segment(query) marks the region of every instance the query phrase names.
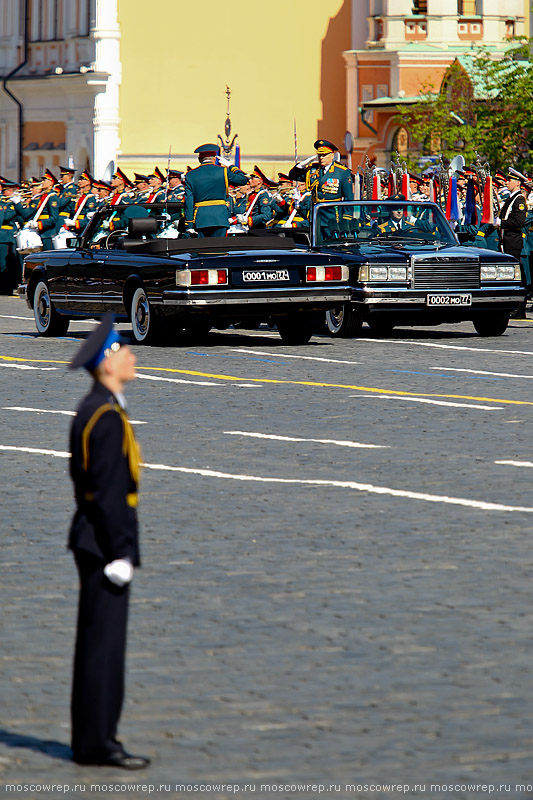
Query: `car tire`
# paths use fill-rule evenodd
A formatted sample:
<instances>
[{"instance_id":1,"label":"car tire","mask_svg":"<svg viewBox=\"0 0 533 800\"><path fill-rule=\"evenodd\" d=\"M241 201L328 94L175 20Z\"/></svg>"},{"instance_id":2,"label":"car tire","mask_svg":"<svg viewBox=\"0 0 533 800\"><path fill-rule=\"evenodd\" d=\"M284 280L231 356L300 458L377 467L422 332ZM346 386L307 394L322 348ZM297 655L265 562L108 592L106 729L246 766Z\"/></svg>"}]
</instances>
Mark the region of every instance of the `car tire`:
<instances>
[{"instance_id":1,"label":"car tire","mask_svg":"<svg viewBox=\"0 0 533 800\"><path fill-rule=\"evenodd\" d=\"M355 309L349 304L343 304L343 305L327 311L325 317L327 332L332 337L348 338L356 336L360 332L363 321L361 312Z\"/></svg>"},{"instance_id":2,"label":"car tire","mask_svg":"<svg viewBox=\"0 0 533 800\"><path fill-rule=\"evenodd\" d=\"M277 328L282 341L286 345L303 345L308 343L312 336L315 328L314 317L310 315L301 314L297 315L288 316L277 321Z\"/></svg>"},{"instance_id":3,"label":"car tire","mask_svg":"<svg viewBox=\"0 0 533 800\"><path fill-rule=\"evenodd\" d=\"M161 333L161 327L159 321L150 305L144 288L138 287L132 296L130 308L130 316L134 340L139 344L150 344L155 342Z\"/></svg>"},{"instance_id":4,"label":"car tire","mask_svg":"<svg viewBox=\"0 0 533 800\"><path fill-rule=\"evenodd\" d=\"M34 318L37 330L40 335L46 337L62 336L67 333L70 321L69 317L59 314L54 307L50 297L48 286L44 280L40 280L37 284L33 296L33 308Z\"/></svg>"},{"instance_id":5,"label":"car tire","mask_svg":"<svg viewBox=\"0 0 533 800\"><path fill-rule=\"evenodd\" d=\"M509 321L509 313L505 312L503 313L493 313L481 315L473 319L473 324L476 331L481 337L501 336L507 329Z\"/></svg>"}]
</instances>

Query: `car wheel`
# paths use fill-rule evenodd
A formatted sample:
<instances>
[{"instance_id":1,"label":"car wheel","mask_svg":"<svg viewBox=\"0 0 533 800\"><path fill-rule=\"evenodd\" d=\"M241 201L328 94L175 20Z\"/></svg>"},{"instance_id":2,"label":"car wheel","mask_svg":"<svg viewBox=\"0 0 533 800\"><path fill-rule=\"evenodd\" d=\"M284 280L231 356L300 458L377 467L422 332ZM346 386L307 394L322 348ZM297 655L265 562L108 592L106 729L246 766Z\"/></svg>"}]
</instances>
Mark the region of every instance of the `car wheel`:
<instances>
[{"instance_id":1,"label":"car wheel","mask_svg":"<svg viewBox=\"0 0 533 800\"><path fill-rule=\"evenodd\" d=\"M480 336L486 337L502 335L507 329L509 321L509 313L502 313L496 314L492 313L492 314L481 315L473 319L473 324L476 331Z\"/></svg>"},{"instance_id":2,"label":"car wheel","mask_svg":"<svg viewBox=\"0 0 533 800\"><path fill-rule=\"evenodd\" d=\"M277 325L279 334L284 344L289 345L302 345L308 343L314 331L314 317L302 314L286 317L278 320Z\"/></svg>"},{"instance_id":3,"label":"car wheel","mask_svg":"<svg viewBox=\"0 0 533 800\"><path fill-rule=\"evenodd\" d=\"M367 323L369 327L373 333L380 337L384 337L390 335L393 329L394 329L394 325L389 322L385 320L376 320L368 319Z\"/></svg>"},{"instance_id":4,"label":"car wheel","mask_svg":"<svg viewBox=\"0 0 533 800\"><path fill-rule=\"evenodd\" d=\"M33 309L35 322L37 330L40 335L45 337L62 336L67 332L70 321L68 317L58 314L51 301L47 284L43 281L39 281L36 287L33 297Z\"/></svg>"},{"instance_id":5,"label":"car wheel","mask_svg":"<svg viewBox=\"0 0 533 800\"><path fill-rule=\"evenodd\" d=\"M332 336L346 338L355 336L360 332L363 322L361 313L353 308L348 304L343 305L326 311L326 322L327 332Z\"/></svg>"},{"instance_id":6,"label":"car wheel","mask_svg":"<svg viewBox=\"0 0 533 800\"><path fill-rule=\"evenodd\" d=\"M130 313L133 335L136 342L140 344L149 344L154 342L160 332L160 327L157 319L150 305L144 288L138 287L134 293L131 302Z\"/></svg>"}]
</instances>

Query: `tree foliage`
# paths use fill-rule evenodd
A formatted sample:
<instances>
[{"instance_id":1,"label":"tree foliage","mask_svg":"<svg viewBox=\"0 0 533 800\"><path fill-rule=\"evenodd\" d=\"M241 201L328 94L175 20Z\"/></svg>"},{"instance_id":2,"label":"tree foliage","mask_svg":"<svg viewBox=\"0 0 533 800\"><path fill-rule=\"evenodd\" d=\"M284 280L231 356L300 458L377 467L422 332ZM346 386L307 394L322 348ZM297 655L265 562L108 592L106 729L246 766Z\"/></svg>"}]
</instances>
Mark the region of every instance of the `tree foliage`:
<instances>
[{"instance_id":1,"label":"tree foliage","mask_svg":"<svg viewBox=\"0 0 533 800\"><path fill-rule=\"evenodd\" d=\"M489 160L492 170L512 166L522 171L533 171L533 58L530 42L514 41L507 51L495 53L480 49L450 65L440 88L426 83L420 94L420 100L407 108L398 107L396 122L408 129L411 147L407 160L411 168L420 165L420 157L441 154L448 160L461 153L467 164L474 162L476 151Z\"/></svg>"}]
</instances>

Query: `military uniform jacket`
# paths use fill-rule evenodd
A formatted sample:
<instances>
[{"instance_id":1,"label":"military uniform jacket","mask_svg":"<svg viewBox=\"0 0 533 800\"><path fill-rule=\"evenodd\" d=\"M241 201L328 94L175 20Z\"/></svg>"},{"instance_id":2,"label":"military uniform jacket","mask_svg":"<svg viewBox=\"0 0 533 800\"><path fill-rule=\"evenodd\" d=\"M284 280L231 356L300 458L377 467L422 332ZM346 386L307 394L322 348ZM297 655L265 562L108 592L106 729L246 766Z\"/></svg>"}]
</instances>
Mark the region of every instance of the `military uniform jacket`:
<instances>
[{"instance_id":1,"label":"military uniform jacket","mask_svg":"<svg viewBox=\"0 0 533 800\"><path fill-rule=\"evenodd\" d=\"M89 220L89 215L93 214L97 207L96 202L96 198L93 194L88 192L83 194L78 198L72 216L77 218L76 219L74 230L77 232L83 231Z\"/></svg>"},{"instance_id":2,"label":"military uniform jacket","mask_svg":"<svg viewBox=\"0 0 533 800\"><path fill-rule=\"evenodd\" d=\"M504 202L501 208L500 213L502 236L502 244L504 252L515 251L521 251L523 244L524 234L522 229L525 224L527 212L525 199L520 190L517 190Z\"/></svg>"},{"instance_id":3,"label":"military uniform jacket","mask_svg":"<svg viewBox=\"0 0 533 800\"><path fill-rule=\"evenodd\" d=\"M289 177L293 180L303 180L305 175L306 188L311 194L313 202L342 200L353 201L354 195L351 170L337 162L333 162L328 168L322 168L313 163L304 170L295 166L289 171Z\"/></svg>"},{"instance_id":4,"label":"military uniform jacket","mask_svg":"<svg viewBox=\"0 0 533 800\"><path fill-rule=\"evenodd\" d=\"M61 224L64 220L64 219L73 216L77 195L77 185L73 182L69 182L68 184L62 185L58 195L58 210Z\"/></svg>"},{"instance_id":5,"label":"military uniform jacket","mask_svg":"<svg viewBox=\"0 0 533 800\"><path fill-rule=\"evenodd\" d=\"M136 507L139 473L140 452L127 416L112 393L100 383L95 381L91 391L82 401L72 424L70 438L71 461L70 472L74 485L77 508L71 527L68 542L69 549L89 552L106 563L121 558L129 558L135 567L140 564Z\"/></svg>"},{"instance_id":6,"label":"military uniform jacket","mask_svg":"<svg viewBox=\"0 0 533 800\"><path fill-rule=\"evenodd\" d=\"M20 204L16 204L11 198L0 198L0 243L13 243L15 234L18 230L17 222L22 222L24 209Z\"/></svg>"},{"instance_id":7,"label":"military uniform jacket","mask_svg":"<svg viewBox=\"0 0 533 800\"><path fill-rule=\"evenodd\" d=\"M46 238L50 239L55 233L59 225L58 202L56 192L43 193L31 198L26 209L22 213L24 220L28 221L35 218L39 209L41 209L37 218L37 229L42 238Z\"/></svg>"},{"instance_id":8,"label":"military uniform jacket","mask_svg":"<svg viewBox=\"0 0 533 800\"><path fill-rule=\"evenodd\" d=\"M228 185L244 185L248 182L247 175L235 166L224 167L213 164L202 164L186 173L184 182L185 222L187 228L229 228L227 200Z\"/></svg>"},{"instance_id":9,"label":"military uniform jacket","mask_svg":"<svg viewBox=\"0 0 533 800\"><path fill-rule=\"evenodd\" d=\"M247 207L244 213L248 216L246 223L249 227L262 228L273 218L273 209L271 203L272 198L269 192L263 188L259 192L249 194L247 200Z\"/></svg>"}]
</instances>

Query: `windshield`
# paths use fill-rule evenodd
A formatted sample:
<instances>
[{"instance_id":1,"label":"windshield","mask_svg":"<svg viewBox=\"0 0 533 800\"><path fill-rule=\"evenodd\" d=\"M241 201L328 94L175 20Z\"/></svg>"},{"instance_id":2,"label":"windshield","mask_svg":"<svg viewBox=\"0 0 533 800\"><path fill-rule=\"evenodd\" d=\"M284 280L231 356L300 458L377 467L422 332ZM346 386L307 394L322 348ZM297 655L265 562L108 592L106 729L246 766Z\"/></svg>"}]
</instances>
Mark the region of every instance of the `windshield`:
<instances>
[{"instance_id":1,"label":"windshield","mask_svg":"<svg viewBox=\"0 0 533 800\"><path fill-rule=\"evenodd\" d=\"M365 244L378 244L382 243L402 245L417 244L457 244L455 237L446 219L436 204L389 201L361 201L361 202L321 204L315 206L314 216L315 246L345 245L350 243Z\"/></svg>"}]
</instances>

